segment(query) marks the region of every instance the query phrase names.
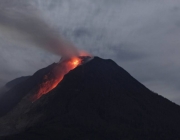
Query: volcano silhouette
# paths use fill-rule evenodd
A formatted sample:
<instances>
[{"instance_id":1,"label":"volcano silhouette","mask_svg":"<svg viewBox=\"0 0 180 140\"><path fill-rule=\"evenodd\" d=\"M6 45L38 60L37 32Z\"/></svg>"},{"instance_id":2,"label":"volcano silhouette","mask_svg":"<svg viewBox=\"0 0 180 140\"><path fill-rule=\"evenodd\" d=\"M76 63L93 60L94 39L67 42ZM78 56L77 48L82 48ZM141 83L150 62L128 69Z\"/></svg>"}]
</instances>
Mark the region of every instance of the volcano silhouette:
<instances>
[{"instance_id":1,"label":"volcano silhouette","mask_svg":"<svg viewBox=\"0 0 180 140\"><path fill-rule=\"evenodd\" d=\"M79 66L67 74L57 87L33 103L29 100L33 87L41 82L41 77L53 68L56 63L49 66L36 72L33 76L21 78L13 81L12 88L0 98L0 135L1 135L0 139L13 140L57 140L92 140L96 139L119 140L129 140L133 139L140 140L180 140L180 106L151 91L135 79L126 71L111 60L105 60L95 56L91 61Z\"/></svg>"}]
</instances>

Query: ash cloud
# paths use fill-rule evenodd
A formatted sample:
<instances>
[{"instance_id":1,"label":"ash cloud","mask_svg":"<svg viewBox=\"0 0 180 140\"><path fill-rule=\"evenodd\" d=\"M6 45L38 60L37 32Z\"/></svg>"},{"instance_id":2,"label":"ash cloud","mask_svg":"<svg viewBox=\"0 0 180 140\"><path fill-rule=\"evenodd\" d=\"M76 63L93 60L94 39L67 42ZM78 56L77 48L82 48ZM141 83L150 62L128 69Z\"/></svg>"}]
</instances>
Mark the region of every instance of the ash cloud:
<instances>
[{"instance_id":1,"label":"ash cloud","mask_svg":"<svg viewBox=\"0 0 180 140\"><path fill-rule=\"evenodd\" d=\"M13 30L18 32L25 36L35 43L36 43L36 46L51 52L54 54L65 57L69 57L71 56L78 55L78 51L75 46L70 43L70 42L66 41L60 36L58 31L49 26L43 19L39 13L37 9L33 8L29 3L19 0L12 0L14 1L6 0L1 0L0 3L0 28L2 28L6 31L8 28L8 31L13 29ZM15 34L18 35L20 34Z\"/></svg>"}]
</instances>

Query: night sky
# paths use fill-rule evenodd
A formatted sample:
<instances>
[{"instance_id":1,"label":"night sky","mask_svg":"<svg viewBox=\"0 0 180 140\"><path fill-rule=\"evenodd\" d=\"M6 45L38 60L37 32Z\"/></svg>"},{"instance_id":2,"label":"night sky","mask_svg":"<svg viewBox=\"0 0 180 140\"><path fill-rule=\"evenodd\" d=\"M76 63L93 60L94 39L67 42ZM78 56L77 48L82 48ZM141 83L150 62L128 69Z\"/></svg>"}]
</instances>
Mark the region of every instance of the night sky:
<instances>
[{"instance_id":1,"label":"night sky","mask_svg":"<svg viewBox=\"0 0 180 140\"><path fill-rule=\"evenodd\" d=\"M179 104L180 104L180 73L179 75L180 65L179 61L180 57L180 0L96 0L31 0L30 2L26 2L23 0L0 0L0 10L4 7L16 9L30 14L27 7L34 7L47 24L59 32L63 36L72 42L77 48L85 50L100 57L113 59L119 65L125 69L134 77L146 86L151 90ZM27 40L22 34L17 32L10 28L8 29L0 25L0 86L2 86L9 81L20 76L31 75L39 69L44 67L54 62L59 62L60 57L44 50L31 41Z\"/></svg>"}]
</instances>

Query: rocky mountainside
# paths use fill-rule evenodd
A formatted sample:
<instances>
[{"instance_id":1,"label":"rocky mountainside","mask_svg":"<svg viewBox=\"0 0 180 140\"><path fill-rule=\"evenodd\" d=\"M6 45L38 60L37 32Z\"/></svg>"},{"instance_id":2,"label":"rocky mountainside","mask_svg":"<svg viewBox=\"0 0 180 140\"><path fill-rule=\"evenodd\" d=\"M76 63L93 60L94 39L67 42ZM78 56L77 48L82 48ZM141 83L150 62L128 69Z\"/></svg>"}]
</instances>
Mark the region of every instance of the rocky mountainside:
<instances>
[{"instance_id":1,"label":"rocky mountainside","mask_svg":"<svg viewBox=\"0 0 180 140\"><path fill-rule=\"evenodd\" d=\"M44 75L51 71L56 64L55 63L45 68L44 68L38 71L32 76L30 76L18 78L12 81L7 83L5 86L9 88L10 88L0 99L0 117L4 115L8 112L15 106L18 104L23 97L34 90L34 88L42 82L43 78Z\"/></svg>"},{"instance_id":2,"label":"rocky mountainside","mask_svg":"<svg viewBox=\"0 0 180 140\"><path fill-rule=\"evenodd\" d=\"M0 99L0 113L1 116L0 121L0 139L14 140L19 139L19 140L50 139L85 139L89 140L100 139L121 139L156 140L175 140L180 138L180 106L179 106L151 91L135 79L126 71L111 60L106 60L96 57L84 65L79 66L67 74L57 87L33 103L29 99L29 93L33 86L39 83L42 75L50 71L55 64L41 70L40 70L28 79L12 88L3 99Z\"/></svg>"},{"instance_id":3,"label":"rocky mountainside","mask_svg":"<svg viewBox=\"0 0 180 140\"><path fill-rule=\"evenodd\" d=\"M32 76L23 76L18 78L17 78L5 84L7 85L4 85L8 88L12 88L17 85L25 81Z\"/></svg>"}]
</instances>

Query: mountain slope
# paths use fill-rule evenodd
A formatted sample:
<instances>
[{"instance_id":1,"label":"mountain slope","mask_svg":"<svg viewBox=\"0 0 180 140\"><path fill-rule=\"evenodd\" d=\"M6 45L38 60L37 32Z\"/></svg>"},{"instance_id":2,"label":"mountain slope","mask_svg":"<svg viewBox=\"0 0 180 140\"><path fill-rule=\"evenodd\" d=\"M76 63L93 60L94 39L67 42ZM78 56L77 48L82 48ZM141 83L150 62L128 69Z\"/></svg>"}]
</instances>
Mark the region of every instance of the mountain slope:
<instances>
[{"instance_id":1,"label":"mountain slope","mask_svg":"<svg viewBox=\"0 0 180 140\"><path fill-rule=\"evenodd\" d=\"M106 60L96 57L94 59L87 63L76 68L68 73L56 88L32 104L26 100L21 100L19 104L10 112L9 121L12 115L15 120L21 120L13 125L17 131L23 131L18 134L0 138L9 139L139 139L164 139L176 139L180 138L179 132L180 130L180 107L168 100L152 92L136 80L128 73L111 60Z\"/></svg>"},{"instance_id":2,"label":"mountain slope","mask_svg":"<svg viewBox=\"0 0 180 140\"><path fill-rule=\"evenodd\" d=\"M7 83L2 87L0 89L0 98L9 90L20 83L23 82L29 78L31 76L25 76L23 77L17 78Z\"/></svg>"},{"instance_id":3,"label":"mountain slope","mask_svg":"<svg viewBox=\"0 0 180 140\"><path fill-rule=\"evenodd\" d=\"M12 88L17 85L25 81L29 78L31 77L29 76L24 76L17 78L5 84L7 85L4 85L8 88Z\"/></svg>"},{"instance_id":4,"label":"mountain slope","mask_svg":"<svg viewBox=\"0 0 180 140\"><path fill-rule=\"evenodd\" d=\"M16 106L23 97L34 90L34 88L42 82L44 75L51 71L56 64L55 63L51 65L36 72L33 76L29 76L18 78L7 83L6 86L10 88L10 90L5 93L0 99L0 117L1 117L7 113L15 106Z\"/></svg>"}]
</instances>

